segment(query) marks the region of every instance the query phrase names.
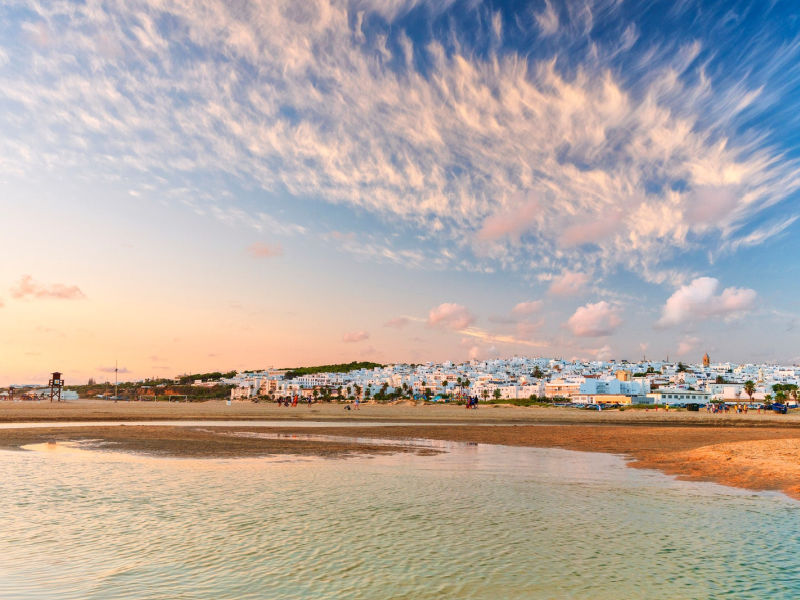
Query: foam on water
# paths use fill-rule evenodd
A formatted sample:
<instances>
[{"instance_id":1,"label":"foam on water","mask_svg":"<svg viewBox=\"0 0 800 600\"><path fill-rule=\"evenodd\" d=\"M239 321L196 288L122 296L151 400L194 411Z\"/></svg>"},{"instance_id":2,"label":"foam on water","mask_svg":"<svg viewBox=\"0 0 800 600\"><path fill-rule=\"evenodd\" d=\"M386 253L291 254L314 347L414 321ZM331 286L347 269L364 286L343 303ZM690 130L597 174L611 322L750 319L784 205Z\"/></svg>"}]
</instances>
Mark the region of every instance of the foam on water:
<instances>
[{"instance_id":1,"label":"foam on water","mask_svg":"<svg viewBox=\"0 0 800 600\"><path fill-rule=\"evenodd\" d=\"M39 452L0 452L1 509L0 516L0 598L12 600L45 599L392 598L793 598L800 597L800 504L778 494L751 493L709 484L679 482L658 473L627 468L618 456L556 450L445 443L446 453L433 456L397 455L342 460L286 457L216 460L164 459L42 445Z\"/></svg>"}]
</instances>

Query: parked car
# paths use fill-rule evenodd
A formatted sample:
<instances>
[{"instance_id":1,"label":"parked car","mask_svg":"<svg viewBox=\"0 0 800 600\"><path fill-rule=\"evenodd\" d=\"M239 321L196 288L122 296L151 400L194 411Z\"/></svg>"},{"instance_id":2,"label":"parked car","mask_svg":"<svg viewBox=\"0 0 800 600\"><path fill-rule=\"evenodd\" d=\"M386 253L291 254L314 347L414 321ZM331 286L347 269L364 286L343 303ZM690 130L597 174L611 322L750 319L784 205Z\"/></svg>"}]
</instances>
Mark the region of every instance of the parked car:
<instances>
[{"instance_id":1,"label":"parked car","mask_svg":"<svg viewBox=\"0 0 800 600\"><path fill-rule=\"evenodd\" d=\"M787 406L783 404L773 403L770 408L775 412L781 414L787 414Z\"/></svg>"}]
</instances>

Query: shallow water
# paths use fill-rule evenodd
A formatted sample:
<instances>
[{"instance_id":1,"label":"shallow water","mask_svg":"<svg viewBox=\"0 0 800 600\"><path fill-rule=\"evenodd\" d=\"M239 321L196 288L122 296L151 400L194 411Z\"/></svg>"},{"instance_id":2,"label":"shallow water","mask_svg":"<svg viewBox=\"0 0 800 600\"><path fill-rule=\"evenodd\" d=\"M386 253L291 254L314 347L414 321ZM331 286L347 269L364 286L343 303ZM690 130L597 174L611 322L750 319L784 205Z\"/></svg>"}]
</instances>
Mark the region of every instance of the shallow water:
<instances>
[{"instance_id":1,"label":"shallow water","mask_svg":"<svg viewBox=\"0 0 800 600\"><path fill-rule=\"evenodd\" d=\"M338 460L304 457L214 460L167 459L74 449L61 445L42 445L29 452L0 452L0 599L34 599L463 598L800 598L800 504L779 494L756 494L710 484L679 482L655 472L627 468L620 457L559 450L439 443L448 452L433 456L399 455Z\"/></svg>"}]
</instances>

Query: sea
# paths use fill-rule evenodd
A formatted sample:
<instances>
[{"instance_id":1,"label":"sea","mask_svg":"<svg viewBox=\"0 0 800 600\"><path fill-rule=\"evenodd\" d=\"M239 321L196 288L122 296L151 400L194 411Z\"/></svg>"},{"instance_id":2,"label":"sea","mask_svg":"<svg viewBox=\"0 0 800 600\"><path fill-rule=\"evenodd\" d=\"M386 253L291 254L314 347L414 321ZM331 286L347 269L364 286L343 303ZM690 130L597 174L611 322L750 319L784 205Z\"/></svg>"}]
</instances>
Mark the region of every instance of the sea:
<instances>
[{"instance_id":1,"label":"sea","mask_svg":"<svg viewBox=\"0 0 800 600\"><path fill-rule=\"evenodd\" d=\"M681 481L654 471L629 468L621 456L594 453L432 441L424 444L438 455L401 454L331 458L289 456L231 459L177 459L130 454L59 443L32 446L22 451L0 451L0 596L3 600L290 599L556 599L800 598L800 503L778 493L750 492L713 484Z\"/></svg>"}]
</instances>

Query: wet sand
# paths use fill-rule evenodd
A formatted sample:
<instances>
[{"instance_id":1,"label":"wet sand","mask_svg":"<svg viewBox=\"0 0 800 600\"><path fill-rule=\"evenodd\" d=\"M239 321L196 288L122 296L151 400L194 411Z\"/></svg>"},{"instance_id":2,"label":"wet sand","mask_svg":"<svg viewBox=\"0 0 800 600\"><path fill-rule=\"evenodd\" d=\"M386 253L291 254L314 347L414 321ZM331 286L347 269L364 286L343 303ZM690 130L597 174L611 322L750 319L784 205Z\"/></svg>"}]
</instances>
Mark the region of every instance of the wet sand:
<instances>
[{"instance_id":1,"label":"wet sand","mask_svg":"<svg viewBox=\"0 0 800 600\"><path fill-rule=\"evenodd\" d=\"M16 450L28 445L47 443L79 443L82 447L100 450L132 452L146 455L191 458L227 458L278 455L305 455L335 458L357 455L373 455L406 452L425 454L437 453L433 450L407 445L382 445L378 443L364 443L347 440L337 441L321 441L304 439L302 435L273 439L250 437L241 437L235 434L246 432L267 432L272 430L263 429L223 428L174 427L166 426L119 426L55 427L4 430L0 431L0 449Z\"/></svg>"},{"instance_id":2,"label":"wet sand","mask_svg":"<svg viewBox=\"0 0 800 600\"><path fill-rule=\"evenodd\" d=\"M62 403L61 407L48 404L0 403L0 422L40 421L239 419L287 420L284 427L265 428L251 426L211 427L119 426L0 430L0 448L14 448L37 442L80 440L100 440L103 448L162 455L192 457L225 457L293 454L335 457L396 452L426 452L415 446L384 446L364 440L323 441L304 439L304 434L395 440L425 439L565 449L619 454L631 459L631 467L658 469L683 479L709 481L752 490L780 490L800 500L800 416L750 413L746 415L651 411L597 412L552 408L482 407L476 412L453 406L364 406L358 411L345 411L341 405L317 405L292 409L260 404L242 403L229 407L223 402L198 404L90 403ZM337 421L337 427L306 429L292 425L291 420ZM241 432L295 434L297 438L265 439L232 436ZM410 425L359 427L359 421L388 421L414 423ZM352 426L341 427L342 421L351 422Z\"/></svg>"}]
</instances>

